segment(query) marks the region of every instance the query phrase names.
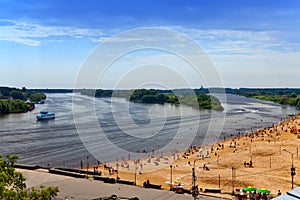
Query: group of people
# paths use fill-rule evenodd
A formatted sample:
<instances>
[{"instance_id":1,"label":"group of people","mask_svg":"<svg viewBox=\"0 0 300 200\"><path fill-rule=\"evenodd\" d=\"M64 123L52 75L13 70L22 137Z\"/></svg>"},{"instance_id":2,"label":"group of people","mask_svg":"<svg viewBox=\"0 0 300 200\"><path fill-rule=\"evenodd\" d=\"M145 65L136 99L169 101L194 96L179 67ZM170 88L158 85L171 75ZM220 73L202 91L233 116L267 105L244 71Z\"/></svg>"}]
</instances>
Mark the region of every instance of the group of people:
<instances>
[{"instance_id":1,"label":"group of people","mask_svg":"<svg viewBox=\"0 0 300 200\"><path fill-rule=\"evenodd\" d=\"M245 160L244 162L244 166L247 167L253 167L253 164L251 159L249 163L248 164Z\"/></svg>"},{"instance_id":2,"label":"group of people","mask_svg":"<svg viewBox=\"0 0 300 200\"><path fill-rule=\"evenodd\" d=\"M150 182L148 179L147 180L143 182L143 187L145 188L149 188Z\"/></svg>"},{"instance_id":3,"label":"group of people","mask_svg":"<svg viewBox=\"0 0 300 200\"><path fill-rule=\"evenodd\" d=\"M271 200L270 194L266 193L255 193L257 194L253 193L252 198L250 195L250 200ZM251 193L250 194L251 196Z\"/></svg>"},{"instance_id":4,"label":"group of people","mask_svg":"<svg viewBox=\"0 0 300 200\"><path fill-rule=\"evenodd\" d=\"M249 199L252 200L270 200L271 198L269 193L262 193L254 191L251 191L249 194ZM242 190L241 189L239 194L237 194L238 199L241 200L248 199L247 197L247 193L244 191ZM281 192L279 189L278 191L278 196L282 195L281 194Z\"/></svg>"},{"instance_id":5,"label":"group of people","mask_svg":"<svg viewBox=\"0 0 300 200\"><path fill-rule=\"evenodd\" d=\"M236 195L237 199L240 200L244 200L248 199L253 200L271 200L270 194L266 193L262 193L254 191L251 191L249 194L249 198L247 197L247 193L245 191L241 190L239 194Z\"/></svg>"}]
</instances>

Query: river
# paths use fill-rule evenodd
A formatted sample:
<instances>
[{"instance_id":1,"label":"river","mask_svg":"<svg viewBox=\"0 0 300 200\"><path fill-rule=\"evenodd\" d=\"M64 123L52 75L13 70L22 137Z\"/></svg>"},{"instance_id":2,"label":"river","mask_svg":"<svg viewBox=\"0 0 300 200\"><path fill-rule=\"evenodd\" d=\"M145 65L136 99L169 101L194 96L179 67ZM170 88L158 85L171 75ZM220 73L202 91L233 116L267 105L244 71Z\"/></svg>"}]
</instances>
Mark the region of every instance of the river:
<instances>
[{"instance_id":1,"label":"river","mask_svg":"<svg viewBox=\"0 0 300 200\"><path fill-rule=\"evenodd\" d=\"M4 115L0 116L0 154L18 154L20 163L29 164L36 164L44 166L57 166L80 167L80 161L94 163L98 160L103 162L118 159L123 159L142 157L152 154L165 153L188 148L191 144L200 145L209 144L237 134L242 134L272 125L286 118L289 114L299 113L295 108L229 94L225 96L220 94L213 94L220 99L225 110L221 112L213 111L198 111L187 106L161 105L147 105L128 102L124 99L118 98L93 98L76 94L47 94L47 99L44 104L37 104L33 111L25 113ZM48 110L56 113L56 119L45 121L37 121L36 116L40 110Z\"/></svg>"}]
</instances>

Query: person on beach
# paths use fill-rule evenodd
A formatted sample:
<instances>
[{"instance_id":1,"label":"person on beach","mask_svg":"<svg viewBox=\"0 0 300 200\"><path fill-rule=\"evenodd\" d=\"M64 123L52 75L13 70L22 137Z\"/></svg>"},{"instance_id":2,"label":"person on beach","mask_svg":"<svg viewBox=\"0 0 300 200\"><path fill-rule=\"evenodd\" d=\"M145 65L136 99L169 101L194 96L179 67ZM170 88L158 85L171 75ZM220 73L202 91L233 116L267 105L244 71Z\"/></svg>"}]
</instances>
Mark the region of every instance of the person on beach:
<instances>
[{"instance_id":1,"label":"person on beach","mask_svg":"<svg viewBox=\"0 0 300 200\"><path fill-rule=\"evenodd\" d=\"M278 196L282 195L281 194L281 191L279 189L278 191Z\"/></svg>"},{"instance_id":2,"label":"person on beach","mask_svg":"<svg viewBox=\"0 0 300 200\"><path fill-rule=\"evenodd\" d=\"M259 200L262 198L261 192L260 194L259 191L256 195L256 199Z\"/></svg>"},{"instance_id":3,"label":"person on beach","mask_svg":"<svg viewBox=\"0 0 300 200\"><path fill-rule=\"evenodd\" d=\"M249 194L249 196L250 200L255 200L256 198L256 192L255 191L251 191Z\"/></svg>"}]
</instances>

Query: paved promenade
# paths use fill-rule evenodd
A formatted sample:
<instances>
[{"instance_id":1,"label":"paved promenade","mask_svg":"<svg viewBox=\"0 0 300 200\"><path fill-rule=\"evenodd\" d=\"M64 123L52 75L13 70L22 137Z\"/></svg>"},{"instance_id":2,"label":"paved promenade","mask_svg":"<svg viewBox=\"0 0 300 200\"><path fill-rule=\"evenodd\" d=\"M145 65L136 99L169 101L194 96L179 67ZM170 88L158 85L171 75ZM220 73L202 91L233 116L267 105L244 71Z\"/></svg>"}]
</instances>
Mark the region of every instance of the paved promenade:
<instances>
[{"instance_id":1,"label":"paved promenade","mask_svg":"<svg viewBox=\"0 0 300 200\"><path fill-rule=\"evenodd\" d=\"M106 184L101 181L97 181L86 179L74 178L65 176L50 174L43 170L35 171L29 170L17 169L17 171L22 172L26 179L26 183L28 188L33 186L37 188L41 185L48 186L58 186L60 190L58 197L60 199L65 199L88 200L95 199L101 197L105 197L110 196L114 194L120 197L137 197L141 200L191 200L194 198L190 195L184 194L177 194L171 191L151 189L147 189L140 187L126 185L120 184ZM212 200L216 200L220 198L218 198L203 196L199 196L198 200L199 199Z\"/></svg>"}]
</instances>

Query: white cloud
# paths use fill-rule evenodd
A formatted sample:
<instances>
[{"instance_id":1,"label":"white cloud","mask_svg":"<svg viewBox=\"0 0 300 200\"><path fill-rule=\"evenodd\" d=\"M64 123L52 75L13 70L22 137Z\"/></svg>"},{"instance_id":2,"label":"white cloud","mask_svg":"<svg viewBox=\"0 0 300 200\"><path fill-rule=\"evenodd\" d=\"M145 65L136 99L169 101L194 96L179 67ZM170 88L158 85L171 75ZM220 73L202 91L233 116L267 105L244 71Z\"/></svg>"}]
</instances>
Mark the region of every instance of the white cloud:
<instances>
[{"instance_id":1,"label":"white cloud","mask_svg":"<svg viewBox=\"0 0 300 200\"><path fill-rule=\"evenodd\" d=\"M252 53L261 50L291 51L298 46L279 39L275 37L276 32L235 30L213 29L205 30L201 29L187 28L179 26L172 26L170 27L161 27L164 28L168 28L185 34L192 39L198 42L205 50L211 54L239 54ZM174 38L170 38L167 36L159 35L153 31L153 38L147 37L148 38L134 37L134 36L126 38L113 37L113 40L108 38L114 34L121 33L121 29L110 29L105 31L105 32L99 29L88 29L64 26L48 26L35 23L11 20L0 20L5 25L0 25L0 40L9 41L23 44L33 46L41 45L44 41L61 42L63 38L50 38L53 37L70 37L76 39L86 38L93 42L101 43L105 41L116 42L152 41L153 39L162 41L167 40L179 40L183 37Z\"/></svg>"},{"instance_id":2,"label":"white cloud","mask_svg":"<svg viewBox=\"0 0 300 200\"><path fill-rule=\"evenodd\" d=\"M278 32L274 31L260 31L238 30L210 29L206 30L196 29L177 26L176 27L172 27L173 29L186 34L189 37L197 41L205 50L211 54L221 54L219 53L228 54L238 54L253 53L257 51L266 50L284 52L292 51L300 45L293 43L284 40L278 37Z\"/></svg>"},{"instance_id":3,"label":"white cloud","mask_svg":"<svg viewBox=\"0 0 300 200\"><path fill-rule=\"evenodd\" d=\"M56 37L65 37L82 38L88 36L98 37L103 35L102 31L98 29L86 29L71 27L63 26L57 27L59 26L44 26L39 24L9 20L0 20L2 22L6 22L5 25L0 26L0 40L16 42L19 43L32 46L37 46L41 44L43 39L48 38L53 36ZM56 40L51 40L54 41Z\"/></svg>"}]
</instances>

